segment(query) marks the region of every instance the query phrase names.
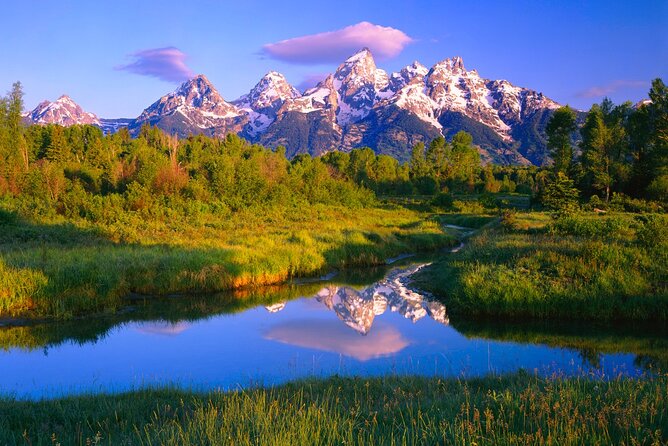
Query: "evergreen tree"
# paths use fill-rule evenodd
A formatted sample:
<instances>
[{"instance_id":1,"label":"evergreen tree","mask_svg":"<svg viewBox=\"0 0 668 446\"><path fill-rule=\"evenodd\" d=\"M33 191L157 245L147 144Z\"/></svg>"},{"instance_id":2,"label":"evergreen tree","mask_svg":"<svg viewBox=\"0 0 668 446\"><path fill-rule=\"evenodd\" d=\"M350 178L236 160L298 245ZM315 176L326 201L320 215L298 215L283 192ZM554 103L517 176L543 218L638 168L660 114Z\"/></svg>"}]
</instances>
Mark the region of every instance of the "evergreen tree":
<instances>
[{"instance_id":1,"label":"evergreen tree","mask_svg":"<svg viewBox=\"0 0 668 446\"><path fill-rule=\"evenodd\" d=\"M58 125L50 126L50 141L46 151L45 157L50 161L61 163L68 160L70 151L64 128Z\"/></svg>"},{"instance_id":2,"label":"evergreen tree","mask_svg":"<svg viewBox=\"0 0 668 446\"><path fill-rule=\"evenodd\" d=\"M648 107L650 134L649 154L648 155L650 167L649 175L650 179L648 189L648 193L653 197L664 201L668 201L668 88L661 79L654 79L649 95L651 102Z\"/></svg>"},{"instance_id":3,"label":"evergreen tree","mask_svg":"<svg viewBox=\"0 0 668 446\"><path fill-rule=\"evenodd\" d=\"M620 173L625 162L626 146L626 134L621 120L622 114L617 108L612 108L610 101L604 101L600 106L595 104L588 113L584 126L581 130L582 140L581 146L582 150L581 159L584 176L583 180L585 189L603 194L606 201L609 201L613 184L622 180Z\"/></svg>"},{"instance_id":4,"label":"evergreen tree","mask_svg":"<svg viewBox=\"0 0 668 446\"><path fill-rule=\"evenodd\" d=\"M557 172L552 179L546 186L541 196L541 203L548 209L556 211L560 213L570 213L578 209L579 190L574 187L574 181L569 178L562 172Z\"/></svg>"},{"instance_id":5,"label":"evergreen tree","mask_svg":"<svg viewBox=\"0 0 668 446\"><path fill-rule=\"evenodd\" d=\"M547 144L554 162L554 166L555 172L560 172L568 174L573 157L573 148L571 142L571 134L577 130L576 121L576 114L568 105L555 110L546 127L546 131L548 139Z\"/></svg>"}]
</instances>

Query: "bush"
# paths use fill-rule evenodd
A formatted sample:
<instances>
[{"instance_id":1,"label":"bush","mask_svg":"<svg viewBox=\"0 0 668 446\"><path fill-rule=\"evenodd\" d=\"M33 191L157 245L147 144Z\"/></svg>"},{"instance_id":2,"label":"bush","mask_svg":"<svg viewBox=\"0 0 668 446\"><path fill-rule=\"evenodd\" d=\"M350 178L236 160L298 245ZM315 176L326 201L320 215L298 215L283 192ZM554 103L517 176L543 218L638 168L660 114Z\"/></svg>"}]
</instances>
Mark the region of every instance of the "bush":
<instances>
[{"instance_id":1,"label":"bush","mask_svg":"<svg viewBox=\"0 0 668 446\"><path fill-rule=\"evenodd\" d=\"M668 248L668 219L662 217L660 216L652 215L638 218L642 225L636 230L636 239L638 244L650 248Z\"/></svg>"},{"instance_id":2,"label":"bush","mask_svg":"<svg viewBox=\"0 0 668 446\"><path fill-rule=\"evenodd\" d=\"M614 210L639 213L655 213L663 211L662 207L658 202L632 198L620 193L614 193L610 203L610 209Z\"/></svg>"},{"instance_id":3,"label":"bush","mask_svg":"<svg viewBox=\"0 0 668 446\"><path fill-rule=\"evenodd\" d=\"M652 181L648 187L647 191L651 197L664 203L668 203L668 175L661 175L656 178Z\"/></svg>"},{"instance_id":4,"label":"bush","mask_svg":"<svg viewBox=\"0 0 668 446\"><path fill-rule=\"evenodd\" d=\"M432 205L446 210L452 210L454 203L454 199L450 193L441 193L437 194L431 202Z\"/></svg>"},{"instance_id":5,"label":"bush","mask_svg":"<svg viewBox=\"0 0 668 446\"><path fill-rule=\"evenodd\" d=\"M484 208L489 209L493 209L498 208L498 205L497 201L493 195L489 193L483 193L478 199L478 201Z\"/></svg>"},{"instance_id":6,"label":"bush","mask_svg":"<svg viewBox=\"0 0 668 446\"><path fill-rule=\"evenodd\" d=\"M587 237L608 238L614 235L628 226L627 222L621 218L609 217L596 217L570 216L562 216L552 223L548 228L548 232L555 234L566 235L572 235L582 237Z\"/></svg>"},{"instance_id":7,"label":"bush","mask_svg":"<svg viewBox=\"0 0 668 446\"><path fill-rule=\"evenodd\" d=\"M555 211L561 214L570 214L574 212L578 209L578 200L579 192L574 186L573 180L570 179L560 171L553 180L547 184L540 198L542 203L547 209Z\"/></svg>"}]
</instances>

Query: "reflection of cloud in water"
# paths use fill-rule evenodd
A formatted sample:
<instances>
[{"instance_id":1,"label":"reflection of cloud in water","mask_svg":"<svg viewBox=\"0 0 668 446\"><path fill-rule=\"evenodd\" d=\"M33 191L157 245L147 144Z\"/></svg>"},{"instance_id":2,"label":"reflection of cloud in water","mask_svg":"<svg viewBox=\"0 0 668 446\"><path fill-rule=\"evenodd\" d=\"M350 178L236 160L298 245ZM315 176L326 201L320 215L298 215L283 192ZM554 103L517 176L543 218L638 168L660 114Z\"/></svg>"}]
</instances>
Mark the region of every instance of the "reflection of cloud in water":
<instances>
[{"instance_id":1,"label":"reflection of cloud in water","mask_svg":"<svg viewBox=\"0 0 668 446\"><path fill-rule=\"evenodd\" d=\"M378 323L374 330L366 335L362 336L336 321L304 320L283 323L274 326L267 331L264 336L267 339L301 347L314 349L342 354L363 361L396 353L408 346L409 342L393 327Z\"/></svg>"},{"instance_id":2,"label":"reflection of cloud in water","mask_svg":"<svg viewBox=\"0 0 668 446\"><path fill-rule=\"evenodd\" d=\"M164 321L151 322L141 323L137 325L136 330L142 333L150 335L171 336L177 336L189 328L190 324L186 322L176 322L176 323Z\"/></svg>"}]
</instances>

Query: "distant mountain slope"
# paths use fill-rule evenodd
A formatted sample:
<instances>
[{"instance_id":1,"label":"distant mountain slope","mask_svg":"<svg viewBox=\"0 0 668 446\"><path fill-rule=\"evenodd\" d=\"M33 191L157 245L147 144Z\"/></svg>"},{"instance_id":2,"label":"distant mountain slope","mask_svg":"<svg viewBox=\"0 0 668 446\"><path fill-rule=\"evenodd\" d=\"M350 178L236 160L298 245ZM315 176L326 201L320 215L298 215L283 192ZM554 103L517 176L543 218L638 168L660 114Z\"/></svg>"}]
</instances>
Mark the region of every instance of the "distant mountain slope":
<instances>
[{"instance_id":1,"label":"distant mountain slope","mask_svg":"<svg viewBox=\"0 0 668 446\"><path fill-rule=\"evenodd\" d=\"M96 115L85 111L67 95L63 95L55 101L51 102L47 100L43 101L34 109L26 114L26 118L31 122L38 124L56 124L64 126L70 126L76 124L83 124L100 125L100 120Z\"/></svg>"},{"instance_id":2,"label":"distant mountain slope","mask_svg":"<svg viewBox=\"0 0 668 446\"><path fill-rule=\"evenodd\" d=\"M558 104L537 91L515 86L505 80L491 80L481 77L476 70L467 70L461 57L445 59L429 69L417 61L395 73L389 74L377 67L370 51L366 47L344 61L335 72L314 87L302 93L297 90L278 72L268 72L246 95L227 103L205 76L199 74L145 109L138 118L130 120L104 120L85 112L69 98L63 97L53 103L44 102L26 116L30 121L41 124L52 122L67 125L82 123L98 125L108 133L126 125L134 135L144 123L184 137L190 134L221 136L232 132L270 147L285 146L288 156L304 153L319 155L335 150L348 151L356 147L369 146L379 153L389 154L402 161L408 160L413 144L429 141L438 136L449 138L461 130L471 133L485 161L506 164L545 164L549 159L546 147L545 126Z\"/></svg>"}]
</instances>

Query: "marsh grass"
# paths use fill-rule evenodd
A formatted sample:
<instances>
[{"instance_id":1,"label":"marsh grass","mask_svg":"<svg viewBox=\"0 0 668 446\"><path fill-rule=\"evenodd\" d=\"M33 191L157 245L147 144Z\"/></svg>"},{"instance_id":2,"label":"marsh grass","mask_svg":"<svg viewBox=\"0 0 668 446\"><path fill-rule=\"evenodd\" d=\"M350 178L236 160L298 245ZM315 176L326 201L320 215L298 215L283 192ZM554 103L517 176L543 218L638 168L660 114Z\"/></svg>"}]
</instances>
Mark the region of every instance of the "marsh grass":
<instances>
[{"instance_id":1,"label":"marsh grass","mask_svg":"<svg viewBox=\"0 0 668 446\"><path fill-rule=\"evenodd\" d=\"M403 253L438 249L453 244L455 239L442 231L438 222L429 215L394 206L363 209L317 205L304 209L269 211L262 216L257 211L218 215L214 213L195 219L183 214L148 216L127 211L116 219L94 223L84 220L64 220L57 217L24 219L5 209L0 224L0 317L48 318L65 319L96 312L114 312L126 304L125 296L132 293L152 295L211 292L281 283L293 277L316 275L332 269L384 264L386 259Z\"/></svg>"},{"instance_id":2,"label":"marsh grass","mask_svg":"<svg viewBox=\"0 0 668 446\"><path fill-rule=\"evenodd\" d=\"M532 318L664 321L668 319L668 248L661 231L668 223L666 216L656 216L649 219L631 214L600 216L588 214L555 221L546 213L510 213L499 227L484 230L470 239L466 248L460 252L444 258L417 274L415 285L441 297L448 307L449 314L459 317L500 317L521 319ZM637 236L648 231L652 234L642 236L657 241L649 245Z\"/></svg>"},{"instance_id":3,"label":"marsh grass","mask_svg":"<svg viewBox=\"0 0 668 446\"><path fill-rule=\"evenodd\" d=\"M620 378L603 381L580 378L542 378L521 373L513 375L465 380L415 377L357 378L334 378L296 382L278 387L226 392L213 391L204 393L172 389L146 389L122 394L80 396L34 402L0 398L0 444L62 445L108 444L119 445L192 445L215 444L255 445L338 445L342 444L381 445L465 444L472 445L566 445L594 444L661 445L667 440L666 376L637 380Z\"/></svg>"}]
</instances>

